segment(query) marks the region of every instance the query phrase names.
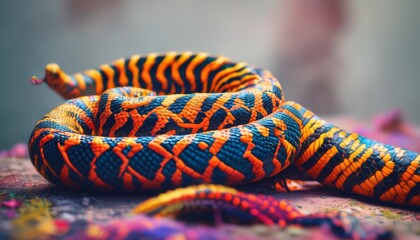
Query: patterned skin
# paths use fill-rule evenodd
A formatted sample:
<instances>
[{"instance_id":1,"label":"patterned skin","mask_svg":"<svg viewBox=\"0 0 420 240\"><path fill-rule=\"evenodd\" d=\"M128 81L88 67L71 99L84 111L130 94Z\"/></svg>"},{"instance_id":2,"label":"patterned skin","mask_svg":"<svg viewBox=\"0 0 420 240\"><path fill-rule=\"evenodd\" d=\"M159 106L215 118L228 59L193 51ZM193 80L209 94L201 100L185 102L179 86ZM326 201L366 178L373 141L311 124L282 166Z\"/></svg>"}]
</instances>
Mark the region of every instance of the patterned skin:
<instances>
[{"instance_id":1,"label":"patterned skin","mask_svg":"<svg viewBox=\"0 0 420 240\"><path fill-rule=\"evenodd\" d=\"M134 191L163 190L203 183L233 185L257 181L277 174L293 164L313 178L328 186L387 202L420 206L420 157L417 153L380 143L340 129L322 120L299 104L285 100L279 83L268 71L254 68L243 63L232 62L223 57L211 57L206 54L177 53L172 52L164 55L149 54L143 57L136 55L126 59L119 59L111 65L106 65L71 76L66 74L55 64L48 64L44 81L65 99L73 98L52 111L37 123L29 141L30 157L37 170L48 180L54 184L79 188Z\"/></svg>"},{"instance_id":2,"label":"patterned skin","mask_svg":"<svg viewBox=\"0 0 420 240\"><path fill-rule=\"evenodd\" d=\"M361 239L392 239L393 235L391 232L362 224L354 217L344 212L337 212L319 213L304 215L284 200L279 200L270 196L249 194L228 187L217 185L202 184L197 186L192 186L185 188L179 188L149 199L135 207L132 211L133 214L148 214L156 217L179 216L195 213L202 217L203 213L216 211L224 217L230 218L234 217L239 221L243 223L262 223L266 225L277 225L283 227L289 225L296 225L305 227L318 226L328 226L331 231L340 238Z\"/></svg>"}]
</instances>

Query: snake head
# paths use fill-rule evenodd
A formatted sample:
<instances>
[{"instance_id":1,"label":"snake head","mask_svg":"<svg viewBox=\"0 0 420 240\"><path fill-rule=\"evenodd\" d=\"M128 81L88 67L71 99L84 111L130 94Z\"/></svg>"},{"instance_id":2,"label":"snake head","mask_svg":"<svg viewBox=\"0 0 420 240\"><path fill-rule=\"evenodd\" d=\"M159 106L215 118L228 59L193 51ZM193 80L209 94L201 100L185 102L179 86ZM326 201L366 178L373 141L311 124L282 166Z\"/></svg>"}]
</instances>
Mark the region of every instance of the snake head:
<instances>
[{"instance_id":1,"label":"snake head","mask_svg":"<svg viewBox=\"0 0 420 240\"><path fill-rule=\"evenodd\" d=\"M77 91L75 93L75 88L77 87L76 83L72 80L71 76L67 75L60 67L57 63L48 63L45 68L45 76L43 79L39 79L34 75L30 81L31 83L37 85L41 84L44 82L46 83L60 95L67 99L77 97L81 94Z\"/></svg>"},{"instance_id":2,"label":"snake head","mask_svg":"<svg viewBox=\"0 0 420 240\"><path fill-rule=\"evenodd\" d=\"M62 72L58 64L53 63L49 63L45 68L45 77L41 79L40 79L36 76L32 76L32 78L30 80L31 83L35 85L38 85L43 83L44 82L45 82L50 85L51 84L57 81L57 79L59 79L63 76L60 76Z\"/></svg>"},{"instance_id":3,"label":"snake head","mask_svg":"<svg viewBox=\"0 0 420 240\"><path fill-rule=\"evenodd\" d=\"M63 73L58 64L53 63L47 64L45 68L45 74L44 81L49 85L54 85L52 84L59 82L61 78L62 80L63 74Z\"/></svg>"}]
</instances>

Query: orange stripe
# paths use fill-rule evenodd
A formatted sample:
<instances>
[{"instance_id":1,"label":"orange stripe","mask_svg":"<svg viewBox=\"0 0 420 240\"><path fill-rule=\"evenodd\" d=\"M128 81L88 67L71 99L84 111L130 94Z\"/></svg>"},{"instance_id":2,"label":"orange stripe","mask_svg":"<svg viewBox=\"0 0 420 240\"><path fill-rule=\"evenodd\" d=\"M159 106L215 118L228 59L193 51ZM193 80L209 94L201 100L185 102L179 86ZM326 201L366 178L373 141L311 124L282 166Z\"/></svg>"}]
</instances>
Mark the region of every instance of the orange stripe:
<instances>
[{"instance_id":1,"label":"orange stripe","mask_svg":"<svg viewBox=\"0 0 420 240\"><path fill-rule=\"evenodd\" d=\"M158 55L154 54L149 54L151 55L148 55L144 64L143 67L141 74L142 78L145 82L147 86L147 89L152 90L153 90L152 80L150 75L150 71L151 67L155 64L156 56Z\"/></svg>"},{"instance_id":2,"label":"orange stripe","mask_svg":"<svg viewBox=\"0 0 420 240\"><path fill-rule=\"evenodd\" d=\"M298 117L293 113L287 109L283 108L280 110L282 111L288 115L290 117L299 125L299 129L302 129L303 128L302 119L299 117ZM274 104L273 106L275 106ZM294 105L293 107L295 107Z\"/></svg>"},{"instance_id":3,"label":"orange stripe","mask_svg":"<svg viewBox=\"0 0 420 240\"><path fill-rule=\"evenodd\" d=\"M49 164L49 163L45 158L43 146L48 142L53 139L54 139L54 136L51 131L50 134L47 135L42 138L39 143L40 152L42 160L44 165L42 166L46 166L55 177L59 178L59 176ZM45 169L43 172L45 176Z\"/></svg>"},{"instance_id":4,"label":"orange stripe","mask_svg":"<svg viewBox=\"0 0 420 240\"><path fill-rule=\"evenodd\" d=\"M104 124L107 122L108 118L112 115L112 111L110 110L111 106L111 99L108 99L107 103L106 104L105 109L104 111L100 113L99 122L98 135L102 136L103 128Z\"/></svg>"},{"instance_id":5,"label":"orange stripe","mask_svg":"<svg viewBox=\"0 0 420 240\"><path fill-rule=\"evenodd\" d=\"M252 154L252 150L255 146L256 145L252 142L253 136L253 135L251 131L243 127L239 128L241 134L240 141L245 144L247 144L247 147L243 155L243 158L248 160L252 165L252 171L255 175L255 179L260 179L264 177L265 173L263 169L263 162Z\"/></svg>"},{"instance_id":6,"label":"orange stripe","mask_svg":"<svg viewBox=\"0 0 420 240\"><path fill-rule=\"evenodd\" d=\"M101 64L100 69L106 74L107 78L107 84L106 89L110 89L115 87L114 82L114 71L111 67L110 65L106 64L102 65Z\"/></svg>"},{"instance_id":7,"label":"orange stripe","mask_svg":"<svg viewBox=\"0 0 420 240\"><path fill-rule=\"evenodd\" d=\"M245 64L243 63L239 63L234 66L229 68L224 69L218 72L213 79L212 84L210 90L212 92L217 90L216 88L216 84L218 84L218 81L222 78L229 74L230 74L234 72L238 69L238 64L239 66L239 68L245 66Z\"/></svg>"},{"instance_id":8,"label":"orange stripe","mask_svg":"<svg viewBox=\"0 0 420 240\"><path fill-rule=\"evenodd\" d=\"M76 73L78 74L74 74L74 78L76 79L78 86L78 87L81 91L85 91L86 87L86 83L85 83L83 75L80 73Z\"/></svg>"},{"instance_id":9,"label":"orange stripe","mask_svg":"<svg viewBox=\"0 0 420 240\"><path fill-rule=\"evenodd\" d=\"M69 168L71 169L77 174L81 177L83 178L83 176L78 170L71 162L67 154L67 150L71 147L78 145L81 141L80 137L76 137L79 135L72 135L69 139L64 142L64 145L62 145L58 144L57 146L63 158L63 159Z\"/></svg>"},{"instance_id":10,"label":"orange stripe","mask_svg":"<svg viewBox=\"0 0 420 240\"><path fill-rule=\"evenodd\" d=\"M211 146L208 151L214 155L209 162L209 166L206 169L203 174L203 179L206 183L211 181L211 177L213 173L213 169L216 167L227 174L227 184L232 184L242 182L245 177L243 174L232 167L229 166L216 157L217 153L221 150L224 144L229 140L230 134L228 130L218 131L214 132L213 137L215 140Z\"/></svg>"},{"instance_id":11,"label":"orange stripe","mask_svg":"<svg viewBox=\"0 0 420 240\"><path fill-rule=\"evenodd\" d=\"M178 169L194 178L198 179L201 178L201 174L197 173L197 172L185 164L182 159L179 158L179 156L184 149L194 141L194 136L192 135L185 135L182 139L175 144L172 150L173 154L173 155L177 169Z\"/></svg>"},{"instance_id":12,"label":"orange stripe","mask_svg":"<svg viewBox=\"0 0 420 240\"><path fill-rule=\"evenodd\" d=\"M167 138L167 136L161 135L152 140L152 141L148 143L148 147L160 155L165 158L159 163L160 167L156 172L154 181L159 181L157 182L162 183L165 181L166 177L162 172L165 166L169 161L173 159L173 154L165 149L166 148L162 147L162 142L164 142ZM174 183L176 184L180 184L180 182L178 183Z\"/></svg>"},{"instance_id":13,"label":"orange stripe","mask_svg":"<svg viewBox=\"0 0 420 240\"><path fill-rule=\"evenodd\" d=\"M344 182L341 182L343 178L341 175L345 170L347 168L349 168L348 171L356 172L361 166L363 162L364 162L369 158L361 158L357 160L359 161L354 161L358 154L359 154L366 148L365 144L361 145L359 141L355 139L353 134L351 134L340 143L340 147L345 148L351 148L352 153L349 158L345 159L333 169L329 176L324 180L324 183L332 184L335 181L336 181L335 185L341 187ZM372 155L372 149L368 147L366 151L362 157ZM339 176L341 178L339 184L336 180ZM351 140L353 142L350 146Z\"/></svg>"},{"instance_id":14,"label":"orange stripe","mask_svg":"<svg viewBox=\"0 0 420 240\"><path fill-rule=\"evenodd\" d=\"M323 146L325 139L331 137L340 129L334 128L329 131L320 135L319 136L316 140L311 143L303 153L300 158L295 161L296 164L298 165L302 165L308 161L318 150L319 148Z\"/></svg>"},{"instance_id":15,"label":"orange stripe","mask_svg":"<svg viewBox=\"0 0 420 240\"><path fill-rule=\"evenodd\" d=\"M191 91L194 92L196 91L197 85L194 73L194 68L195 70L196 66L203 62L207 57L207 54L205 53L200 53L196 55L189 64L186 69L186 76L191 86Z\"/></svg>"},{"instance_id":16,"label":"orange stripe","mask_svg":"<svg viewBox=\"0 0 420 240\"><path fill-rule=\"evenodd\" d=\"M124 65L125 63L125 59L121 58L113 62L114 66L116 67L118 72L119 72L119 77L118 81L120 86L127 86L128 84L128 79L126 74Z\"/></svg>"},{"instance_id":17,"label":"orange stripe","mask_svg":"<svg viewBox=\"0 0 420 240\"><path fill-rule=\"evenodd\" d=\"M238 63L232 67L225 69L217 73L213 80L211 88L212 91L214 91L218 90L218 86L219 86L223 83L219 82L224 79L230 79L225 77L235 73L238 69L242 68L247 65L241 61L240 63Z\"/></svg>"},{"instance_id":18,"label":"orange stripe","mask_svg":"<svg viewBox=\"0 0 420 240\"><path fill-rule=\"evenodd\" d=\"M209 91L208 86L208 81L209 81L208 77L211 71L213 71L217 69L224 64L228 62L228 59L224 57L218 57L212 62L205 66L202 71L200 76L203 87L203 92L207 92Z\"/></svg>"},{"instance_id":19,"label":"orange stripe","mask_svg":"<svg viewBox=\"0 0 420 240\"><path fill-rule=\"evenodd\" d=\"M320 173L329 162L329 161L334 155L338 153L338 151L336 147L334 146L328 150L319 160L312 168L305 171L307 174L313 178L317 178L318 177Z\"/></svg>"},{"instance_id":20,"label":"orange stripe","mask_svg":"<svg viewBox=\"0 0 420 240\"><path fill-rule=\"evenodd\" d=\"M70 174L69 167L65 165L63 165L63 166L60 173L60 178L61 182L66 183L64 184L72 188L80 188L80 186L78 185L73 181L69 178L69 172Z\"/></svg>"},{"instance_id":21,"label":"orange stripe","mask_svg":"<svg viewBox=\"0 0 420 240\"><path fill-rule=\"evenodd\" d=\"M159 187L159 185L157 186L154 185L150 180L143 176L132 168L133 167L128 166L127 169L127 171L135 177L136 177L139 182L141 182L142 186L142 189L146 190L151 189L153 189L155 187Z\"/></svg>"},{"instance_id":22,"label":"orange stripe","mask_svg":"<svg viewBox=\"0 0 420 240\"><path fill-rule=\"evenodd\" d=\"M185 92L185 84L180 75L179 71L179 67L192 56L192 52L184 52L177 61L172 64L171 71L172 77L177 84L182 87L181 94Z\"/></svg>"},{"instance_id":23,"label":"orange stripe","mask_svg":"<svg viewBox=\"0 0 420 240\"><path fill-rule=\"evenodd\" d=\"M134 185L132 184L133 180L133 176L130 173L126 172L125 172L122 178L123 178L123 185L125 190L130 191L134 191L135 189Z\"/></svg>"},{"instance_id":24,"label":"orange stripe","mask_svg":"<svg viewBox=\"0 0 420 240\"><path fill-rule=\"evenodd\" d=\"M354 192L363 195L373 197L374 188L380 183L383 179L391 174L394 167L394 165L391 161L392 164L385 165L382 169L378 170L370 177L360 184L354 186L352 190L352 192Z\"/></svg>"},{"instance_id":25,"label":"orange stripe","mask_svg":"<svg viewBox=\"0 0 420 240\"><path fill-rule=\"evenodd\" d=\"M169 65L173 64L176 54L175 52L169 52L162 61L157 68L156 75L156 77L161 84L162 86L162 90L164 91L168 90L168 81L165 76L165 73L164 73L166 69Z\"/></svg>"},{"instance_id":26,"label":"orange stripe","mask_svg":"<svg viewBox=\"0 0 420 240\"><path fill-rule=\"evenodd\" d=\"M98 175L96 173L96 166L95 164L97 159L106 151L110 148L110 146L104 142L103 142L101 137L94 137L90 143L90 147L94 156L94 157L90 163L91 166L88 177L90 181L94 183L94 185L100 187L98 188L107 189L113 189L113 187L112 187L100 179Z\"/></svg>"},{"instance_id":27,"label":"orange stripe","mask_svg":"<svg viewBox=\"0 0 420 240\"><path fill-rule=\"evenodd\" d=\"M417 182L420 182L420 176L416 175L415 172L417 168L418 170L420 163L420 155L418 155L412 162L411 160L410 166L407 167L406 171L402 174L401 179L405 181L409 181L417 177ZM403 151L405 150L401 150L399 151Z\"/></svg>"},{"instance_id":28,"label":"orange stripe","mask_svg":"<svg viewBox=\"0 0 420 240\"><path fill-rule=\"evenodd\" d=\"M116 131L122 127L128 121L129 113L125 111L123 111L121 112L113 115L113 116L115 120L115 123L110 130L109 135L110 137L114 137L115 135L115 131Z\"/></svg>"},{"instance_id":29,"label":"orange stripe","mask_svg":"<svg viewBox=\"0 0 420 240\"><path fill-rule=\"evenodd\" d=\"M226 85L222 87L221 86L230 80L237 77L243 77L243 75L250 72L250 68L246 68L241 71L237 72L237 71L230 74L219 80L216 86L216 90L217 88L219 92L223 92L226 89L230 89ZM237 86L241 84L242 83L242 79L238 79L240 80L236 80L233 82L231 82L228 86L230 85Z\"/></svg>"},{"instance_id":30,"label":"orange stripe","mask_svg":"<svg viewBox=\"0 0 420 240\"><path fill-rule=\"evenodd\" d=\"M338 188L342 188L342 187L344 183L351 174L355 172L360 168L363 163L367 161L373 153L372 149L364 145L362 145L357 149L350 155L348 159L343 159L345 160L336 167L339 167L342 173L336 181L335 186ZM360 158L356 159L355 159L357 155L359 155L366 148L365 152L364 152Z\"/></svg>"},{"instance_id":31,"label":"orange stripe","mask_svg":"<svg viewBox=\"0 0 420 240\"><path fill-rule=\"evenodd\" d=\"M247 83L252 82L255 80L259 82L262 80L255 75L245 75L247 76L242 76L241 78L223 86L219 91L222 92L229 90L231 92L235 92L239 90L237 89L243 89L246 85L247 87Z\"/></svg>"},{"instance_id":32,"label":"orange stripe","mask_svg":"<svg viewBox=\"0 0 420 240\"><path fill-rule=\"evenodd\" d=\"M302 132L302 136L301 141L304 142L308 139L308 137L312 135L315 131L326 123L317 119L313 118L313 116L311 113L309 122L303 127ZM305 111L304 118L306 118L308 117L305 117L306 113ZM331 128L330 132L332 130ZM337 130L339 130L338 128ZM343 135L342 137L344 137Z\"/></svg>"},{"instance_id":33,"label":"orange stripe","mask_svg":"<svg viewBox=\"0 0 420 240\"><path fill-rule=\"evenodd\" d=\"M118 156L122 162L122 163L119 170L119 175L117 176L121 177L123 176L126 170L130 160L127 157L122 151L128 146L134 145L138 144L135 141L130 138L126 137L128 138L125 138L114 146L112 150Z\"/></svg>"},{"instance_id":34,"label":"orange stripe","mask_svg":"<svg viewBox=\"0 0 420 240\"><path fill-rule=\"evenodd\" d=\"M140 58L140 55L133 55L130 59L128 67L132 73L132 78L133 87L137 87L138 88L140 87L139 78L139 70L137 65L136 65Z\"/></svg>"},{"instance_id":35,"label":"orange stripe","mask_svg":"<svg viewBox=\"0 0 420 240\"><path fill-rule=\"evenodd\" d=\"M84 72L84 74L85 74L92 79L95 83L96 90L96 94L98 94L98 95L104 91L103 86L103 81L104 81L101 75L97 69L92 69Z\"/></svg>"}]
</instances>

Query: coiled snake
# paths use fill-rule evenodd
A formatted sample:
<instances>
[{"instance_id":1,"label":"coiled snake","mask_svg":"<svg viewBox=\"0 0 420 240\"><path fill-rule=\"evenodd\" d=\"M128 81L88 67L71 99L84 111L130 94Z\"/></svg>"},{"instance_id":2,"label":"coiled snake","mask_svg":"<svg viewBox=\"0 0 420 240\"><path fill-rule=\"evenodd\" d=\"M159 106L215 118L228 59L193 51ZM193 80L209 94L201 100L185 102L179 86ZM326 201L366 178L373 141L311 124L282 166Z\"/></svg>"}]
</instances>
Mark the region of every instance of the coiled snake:
<instances>
[{"instance_id":1,"label":"coiled snake","mask_svg":"<svg viewBox=\"0 0 420 240\"><path fill-rule=\"evenodd\" d=\"M89 189L124 190L128 191L163 190L202 183L233 185L256 181L278 174L293 164L313 178L326 185L345 191L392 203L420 206L420 157L417 153L380 143L346 131L325 122L297 103L285 100L279 82L267 71L241 63L232 62L224 57L211 57L204 53L194 54L189 52L179 53L171 52L163 55L152 54L142 57L138 55L70 76L65 73L55 64L47 65L44 81L60 95L70 100L50 112L36 124L29 141L30 158L37 170L49 181L58 185Z\"/></svg>"}]
</instances>

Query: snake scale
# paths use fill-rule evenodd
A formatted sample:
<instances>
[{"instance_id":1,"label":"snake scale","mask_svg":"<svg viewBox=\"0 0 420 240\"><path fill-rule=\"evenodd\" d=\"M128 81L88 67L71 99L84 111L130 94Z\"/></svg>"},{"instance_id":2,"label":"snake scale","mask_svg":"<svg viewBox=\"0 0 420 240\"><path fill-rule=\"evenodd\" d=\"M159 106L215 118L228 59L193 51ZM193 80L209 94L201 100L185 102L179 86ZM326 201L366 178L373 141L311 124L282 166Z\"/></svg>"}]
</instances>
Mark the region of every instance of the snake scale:
<instances>
[{"instance_id":1,"label":"snake scale","mask_svg":"<svg viewBox=\"0 0 420 240\"><path fill-rule=\"evenodd\" d=\"M356 134L347 132L322 120L297 102L285 101L280 83L269 71L253 67L241 62L233 62L223 56L213 57L204 53L170 52L166 54L137 55L73 75L65 74L57 64L48 64L42 80L68 101L51 111L36 124L29 141L30 158L37 171L53 184L74 188L134 191L164 190L204 183L231 185L253 182L279 174L292 164L317 181L337 189L392 203L420 206L420 156L416 153L400 148L383 144Z\"/></svg>"}]
</instances>

